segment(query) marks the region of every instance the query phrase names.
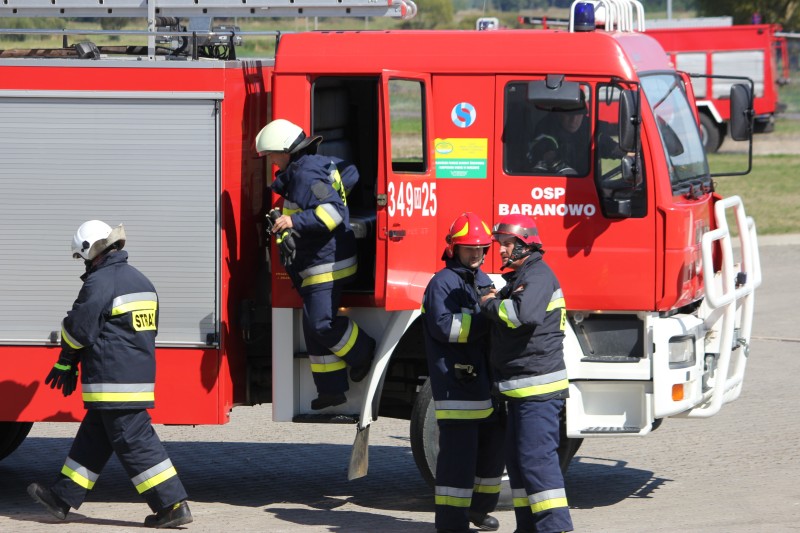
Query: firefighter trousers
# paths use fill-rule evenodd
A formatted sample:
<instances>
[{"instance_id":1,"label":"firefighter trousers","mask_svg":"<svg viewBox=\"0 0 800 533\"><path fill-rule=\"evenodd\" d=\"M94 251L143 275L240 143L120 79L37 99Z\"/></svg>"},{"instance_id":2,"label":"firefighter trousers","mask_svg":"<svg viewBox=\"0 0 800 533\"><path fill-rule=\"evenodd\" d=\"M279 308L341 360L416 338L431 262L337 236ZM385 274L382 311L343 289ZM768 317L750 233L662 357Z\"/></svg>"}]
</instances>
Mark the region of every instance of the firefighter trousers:
<instances>
[{"instance_id":1,"label":"firefighter trousers","mask_svg":"<svg viewBox=\"0 0 800 533\"><path fill-rule=\"evenodd\" d=\"M362 367L372 362L376 342L359 327L356 322L347 317L337 315L341 294L341 288L332 282L322 286L316 285L312 291L301 292L303 303L303 325L305 342L311 365L312 374L318 393L333 394L343 393L349 389L346 367Z\"/></svg>"},{"instance_id":2,"label":"firefighter trousers","mask_svg":"<svg viewBox=\"0 0 800 533\"><path fill-rule=\"evenodd\" d=\"M439 450L436 467L435 508L435 527L440 530L466 531L469 525L468 512L472 511L481 514L488 514L494 510L498 502L504 465L503 454L504 429L501 422L494 418L480 422L439 423Z\"/></svg>"},{"instance_id":3,"label":"firefighter trousers","mask_svg":"<svg viewBox=\"0 0 800 533\"><path fill-rule=\"evenodd\" d=\"M79 428L68 456L55 484L51 488L53 493L76 510L83 503L88 491L92 489L109 458L115 453L137 491L142 495L154 513L188 498L164 447L153 428L147 410L111 410L89 409Z\"/></svg>"},{"instance_id":4,"label":"firefighter trousers","mask_svg":"<svg viewBox=\"0 0 800 533\"><path fill-rule=\"evenodd\" d=\"M560 437L560 413L566 401L560 400L508 402L508 414L506 440L506 465L510 483L518 532L552 533L573 530L562 474L557 453Z\"/></svg>"}]
</instances>

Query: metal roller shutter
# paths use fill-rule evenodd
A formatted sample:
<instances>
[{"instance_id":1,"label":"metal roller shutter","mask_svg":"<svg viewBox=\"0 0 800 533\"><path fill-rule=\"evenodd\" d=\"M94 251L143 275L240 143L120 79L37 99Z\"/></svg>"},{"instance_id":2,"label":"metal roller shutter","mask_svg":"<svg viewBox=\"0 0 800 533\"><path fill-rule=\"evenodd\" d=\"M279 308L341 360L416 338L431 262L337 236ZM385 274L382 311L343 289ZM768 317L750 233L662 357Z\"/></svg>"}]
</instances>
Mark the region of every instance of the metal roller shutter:
<instances>
[{"instance_id":1,"label":"metal roller shutter","mask_svg":"<svg viewBox=\"0 0 800 533\"><path fill-rule=\"evenodd\" d=\"M71 258L70 244L73 233L84 220L100 219L111 225L125 224L130 263L150 277L160 296L159 345L200 345L217 332L218 165L216 101L210 100L114 98L0 97L0 331L0 342L8 344L42 344L48 342L80 290L83 264Z\"/></svg>"}]
</instances>

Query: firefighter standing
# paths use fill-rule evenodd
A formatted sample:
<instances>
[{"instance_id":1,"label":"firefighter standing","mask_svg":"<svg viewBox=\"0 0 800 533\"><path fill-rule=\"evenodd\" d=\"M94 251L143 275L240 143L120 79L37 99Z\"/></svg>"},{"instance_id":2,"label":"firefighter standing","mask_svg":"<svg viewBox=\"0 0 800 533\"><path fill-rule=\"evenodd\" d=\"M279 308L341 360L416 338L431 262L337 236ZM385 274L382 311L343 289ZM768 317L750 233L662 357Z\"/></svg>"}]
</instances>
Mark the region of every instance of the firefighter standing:
<instances>
[{"instance_id":1,"label":"firefighter standing","mask_svg":"<svg viewBox=\"0 0 800 533\"><path fill-rule=\"evenodd\" d=\"M493 239L499 242L503 268L511 268L512 272L503 275L506 285L499 291L492 291L481 299L481 312L492 321L490 354L499 393L507 400L506 464L511 487L518 533L547 533L573 530L557 452L560 432L560 415L568 395L568 381L563 355L563 344L566 315L564 298L558 280L552 271L542 260L542 244L534 219L523 215L507 215L493 228Z\"/></svg>"},{"instance_id":2,"label":"firefighter standing","mask_svg":"<svg viewBox=\"0 0 800 533\"><path fill-rule=\"evenodd\" d=\"M283 213L272 215L272 232L276 237L282 261L303 301L303 329L313 377L319 396L311 402L311 409L318 410L345 403L348 384L346 366L350 366L350 379L355 382L363 380L370 371L376 342L347 317L337 316L342 286L356 275L357 265L355 236L350 226L346 195L358 179L356 168L336 158L316 155L316 149L322 138L318 136L308 138L300 127L286 120L278 119L266 125L256 137L256 149L260 155L270 155L272 161L278 168L272 190L284 198Z\"/></svg>"},{"instance_id":3,"label":"firefighter standing","mask_svg":"<svg viewBox=\"0 0 800 533\"><path fill-rule=\"evenodd\" d=\"M82 397L87 411L57 480L49 487L33 482L28 488L28 494L57 518L64 520L70 508L79 508L112 454L116 453L136 489L155 513L145 518L144 526L159 528L175 527L193 521L186 501L187 495L174 467L152 426L147 410L154 407L155 365L155 342L158 320L158 298L154 287L146 277L127 262L128 254L124 251L125 233L121 225L113 229L99 220L90 220L81 225L73 238L72 249L74 258L85 260L86 270L79 295L62 323L61 355L44 382L68 396L76 389L79 363L82 368Z\"/></svg>"},{"instance_id":4,"label":"firefighter standing","mask_svg":"<svg viewBox=\"0 0 800 533\"><path fill-rule=\"evenodd\" d=\"M439 434L439 451L437 459L435 497L435 524L438 532L468 532L469 521L482 530L495 531L499 526L497 519L487 514L493 511L498 501L503 470L503 429L499 420L500 415L491 394L491 380L487 355L489 323L480 313L479 298L493 286L490 278L480 269L487 249L491 244L491 233L481 219L473 213L463 213L452 223L447 239L447 247L443 256L446 266L431 278L423 298L422 313L425 344Z\"/></svg>"}]
</instances>

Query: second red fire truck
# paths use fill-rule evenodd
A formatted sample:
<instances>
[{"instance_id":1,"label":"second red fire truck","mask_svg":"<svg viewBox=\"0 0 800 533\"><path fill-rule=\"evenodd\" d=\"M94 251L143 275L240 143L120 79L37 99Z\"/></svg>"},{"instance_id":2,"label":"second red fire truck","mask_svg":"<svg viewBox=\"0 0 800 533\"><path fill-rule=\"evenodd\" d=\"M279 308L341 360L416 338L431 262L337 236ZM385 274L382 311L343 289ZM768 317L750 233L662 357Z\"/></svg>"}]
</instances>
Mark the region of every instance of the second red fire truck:
<instances>
[{"instance_id":1,"label":"second red fire truck","mask_svg":"<svg viewBox=\"0 0 800 533\"><path fill-rule=\"evenodd\" d=\"M565 349L571 391L563 423L562 460L565 467L585 437L643 437L669 417L709 417L740 395L746 367L755 291L761 279L755 228L739 197L718 196L702 146L689 76L676 71L655 39L624 24L597 31L584 11L575 13L575 31L323 31L280 35L274 59L237 59L235 35L222 31L199 34L172 20L168 45L161 44L164 32L151 28L147 46L98 46L85 40L54 49L0 51L0 282L4 303L0 325L0 459L16 449L36 422L81 420L84 411L78 394L66 400L41 382L58 355L59 323L77 291L81 269L68 254L72 232L89 217L125 224L131 256L158 288L162 311L157 345L156 424L225 424L233 407L271 402L275 421L350 423L356 434L349 477L366 475L369 427L381 416L411 419L412 449L424 476L431 480L437 436L419 320L420 296L440 262L447 226L466 209L493 223L509 212L534 216L551 266L559 275L568 307ZM324 138L321 151L356 162L362 178L347 200L359 246L358 279L344 294L342 310L379 342L369 378L351 386L346 404L315 413L309 407L316 394L303 342L300 303L264 231L264 216L276 199L264 192L273 171L254 151L255 134L273 117L287 119ZM318 2L195 0L121 1L115 14L189 19L195 16L333 15L413 14L409 3L338 2L335 9ZM546 110L574 104L577 94L587 102L591 127L585 145L588 173L570 176L542 173L525 158L531 136ZM7 0L0 8L0 16L108 16L111 9L73 0L68 6ZM752 121L751 83L738 79L732 86L731 135L748 140ZM622 149L619 157L602 156L595 148L601 135L611 136ZM499 258L493 249L484 267L501 284ZM736 227L740 246L735 254L730 224Z\"/></svg>"}]
</instances>

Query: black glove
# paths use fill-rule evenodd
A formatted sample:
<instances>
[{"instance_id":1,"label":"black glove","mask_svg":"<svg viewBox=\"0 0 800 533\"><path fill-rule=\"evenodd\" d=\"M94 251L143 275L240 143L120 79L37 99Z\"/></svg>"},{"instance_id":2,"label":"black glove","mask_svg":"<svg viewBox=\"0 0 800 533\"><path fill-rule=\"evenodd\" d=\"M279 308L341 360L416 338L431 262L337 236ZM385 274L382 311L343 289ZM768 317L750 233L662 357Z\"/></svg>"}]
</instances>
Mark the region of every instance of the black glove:
<instances>
[{"instance_id":1,"label":"black glove","mask_svg":"<svg viewBox=\"0 0 800 533\"><path fill-rule=\"evenodd\" d=\"M291 229L287 229L276 236L276 243L279 250L281 262L285 267L289 266L293 263L296 253L296 246ZM272 235L274 223L281 215L280 210L276 208L270 211L266 218L266 227L268 235Z\"/></svg>"},{"instance_id":2,"label":"black glove","mask_svg":"<svg viewBox=\"0 0 800 533\"><path fill-rule=\"evenodd\" d=\"M72 394L77 387L78 375L78 358L66 355L62 352L57 362L56 362L45 380L45 385L49 384L51 389L61 389L64 396L66 397Z\"/></svg>"},{"instance_id":3,"label":"black glove","mask_svg":"<svg viewBox=\"0 0 800 533\"><path fill-rule=\"evenodd\" d=\"M296 244L291 230L287 229L277 236L276 243L278 245L281 261L284 267L291 266L296 256Z\"/></svg>"}]
</instances>

